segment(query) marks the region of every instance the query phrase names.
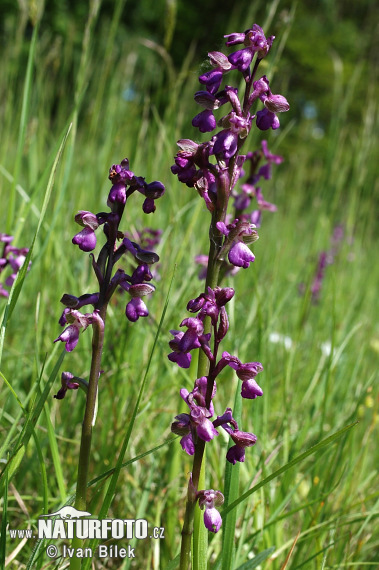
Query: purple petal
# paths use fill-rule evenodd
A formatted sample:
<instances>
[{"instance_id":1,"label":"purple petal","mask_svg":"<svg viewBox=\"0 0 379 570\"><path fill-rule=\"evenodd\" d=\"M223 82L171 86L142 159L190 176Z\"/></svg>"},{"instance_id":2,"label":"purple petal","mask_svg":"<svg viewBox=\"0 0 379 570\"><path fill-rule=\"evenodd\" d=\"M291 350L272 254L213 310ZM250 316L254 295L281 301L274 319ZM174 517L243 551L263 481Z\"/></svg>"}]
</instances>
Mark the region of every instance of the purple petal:
<instances>
[{"instance_id":1,"label":"purple petal","mask_svg":"<svg viewBox=\"0 0 379 570\"><path fill-rule=\"evenodd\" d=\"M214 506L213 508L206 508L204 514L204 524L207 529L212 532L217 533L221 527L222 523L222 519L220 514Z\"/></svg>"},{"instance_id":2,"label":"purple petal","mask_svg":"<svg viewBox=\"0 0 379 570\"><path fill-rule=\"evenodd\" d=\"M73 351L76 346L78 342L79 336L79 328L73 325L69 325L54 342L60 341L66 343L66 351L69 352Z\"/></svg>"},{"instance_id":3,"label":"purple petal","mask_svg":"<svg viewBox=\"0 0 379 570\"><path fill-rule=\"evenodd\" d=\"M143 203L142 209L145 214L154 213L156 209L155 203L153 199L151 198L146 198L144 202Z\"/></svg>"},{"instance_id":4,"label":"purple petal","mask_svg":"<svg viewBox=\"0 0 379 570\"><path fill-rule=\"evenodd\" d=\"M275 129L279 128L280 124L279 120L275 113L271 112L266 108L257 112L256 117L256 123L257 127L261 130L267 130L270 128Z\"/></svg>"},{"instance_id":5,"label":"purple petal","mask_svg":"<svg viewBox=\"0 0 379 570\"><path fill-rule=\"evenodd\" d=\"M255 261L255 256L250 250L247 245L242 242L237 242L230 250L228 255L228 259L231 264L235 266L244 268L248 268L251 262Z\"/></svg>"},{"instance_id":6,"label":"purple petal","mask_svg":"<svg viewBox=\"0 0 379 570\"><path fill-rule=\"evenodd\" d=\"M72 243L78 246L81 250L85 252L89 252L94 250L96 246L96 236L94 231L89 227L85 227L82 231L75 235L72 239Z\"/></svg>"},{"instance_id":7,"label":"purple petal","mask_svg":"<svg viewBox=\"0 0 379 570\"><path fill-rule=\"evenodd\" d=\"M229 46L244 43L245 37L245 33L231 33L223 36L228 40L225 42L226 46Z\"/></svg>"},{"instance_id":8,"label":"purple petal","mask_svg":"<svg viewBox=\"0 0 379 570\"><path fill-rule=\"evenodd\" d=\"M199 77L199 82L205 85L207 89L210 93L215 94L218 90L221 84L223 74L221 70L217 69L213 69Z\"/></svg>"},{"instance_id":9,"label":"purple petal","mask_svg":"<svg viewBox=\"0 0 379 570\"><path fill-rule=\"evenodd\" d=\"M216 135L216 139L213 148L213 154L218 155L226 159L230 158L237 152L238 134L234 133L229 130L225 129Z\"/></svg>"},{"instance_id":10,"label":"purple petal","mask_svg":"<svg viewBox=\"0 0 379 570\"><path fill-rule=\"evenodd\" d=\"M125 204L126 200L126 193L125 184L121 182L113 185L109 193L108 198L107 204L110 205L116 202L121 204Z\"/></svg>"},{"instance_id":11,"label":"purple petal","mask_svg":"<svg viewBox=\"0 0 379 570\"><path fill-rule=\"evenodd\" d=\"M214 437L218 435L217 431L214 427L212 422L205 418L204 419L201 423L197 425L197 430L198 437L204 441L211 441ZM192 414L191 412L191 416L192 418Z\"/></svg>"},{"instance_id":12,"label":"purple petal","mask_svg":"<svg viewBox=\"0 0 379 570\"><path fill-rule=\"evenodd\" d=\"M189 455L194 455L195 449L191 433L181 438L180 443L182 447L183 450Z\"/></svg>"},{"instance_id":13,"label":"purple petal","mask_svg":"<svg viewBox=\"0 0 379 570\"><path fill-rule=\"evenodd\" d=\"M228 59L231 64L236 67L239 71L243 72L249 67L252 60L254 54L250 48L245 48L234 52L228 56Z\"/></svg>"},{"instance_id":14,"label":"purple petal","mask_svg":"<svg viewBox=\"0 0 379 570\"><path fill-rule=\"evenodd\" d=\"M204 110L193 118L192 123L193 126L199 128L200 132L204 133L207 132L211 132L215 129L217 125L216 120L211 110Z\"/></svg>"},{"instance_id":15,"label":"purple petal","mask_svg":"<svg viewBox=\"0 0 379 570\"><path fill-rule=\"evenodd\" d=\"M168 359L172 362L176 363L179 367L184 368L188 368L190 367L191 359L192 358L190 353L183 353L173 352L168 355Z\"/></svg>"},{"instance_id":16,"label":"purple petal","mask_svg":"<svg viewBox=\"0 0 379 570\"><path fill-rule=\"evenodd\" d=\"M139 298L134 298L127 304L125 313L128 320L132 322L136 322L140 317L146 317L149 313L147 308L144 302Z\"/></svg>"},{"instance_id":17,"label":"purple petal","mask_svg":"<svg viewBox=\"0 0 379 570\"><path fill-rule=\"evenodd\" d=\"M254 399L259 396L263 396L263 391L254 379L251 379L243 381L242 385L241 394L242 397L248 399Z\"/></svg>"},{"instance_id":18,"label":"purple petal","mask_svg":"<svg viewBox=\"0 0 379 570\"><path fill-rule=\"evenodd\" d=\"M240 462L244 462L245 458L245 448L241 446L235 445L231 447L230 447L227 453L226 457L227 461L228 461L234 465L237 461Z\"/></svg>"}]
</instances>

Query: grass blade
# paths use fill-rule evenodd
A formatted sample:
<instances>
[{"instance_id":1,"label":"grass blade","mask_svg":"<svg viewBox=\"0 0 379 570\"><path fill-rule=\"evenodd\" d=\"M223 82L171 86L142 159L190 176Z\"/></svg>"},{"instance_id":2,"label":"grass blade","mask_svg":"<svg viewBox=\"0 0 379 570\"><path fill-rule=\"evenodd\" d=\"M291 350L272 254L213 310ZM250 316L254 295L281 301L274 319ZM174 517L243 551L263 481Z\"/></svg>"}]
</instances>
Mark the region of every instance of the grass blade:
<instances>
[{"instance_id":1,"label":"grass blade","mask_svg":"<svg viewBox=\"0 0 379 570\"><path fill-rule=\"evenodd\" d=\"M148 374L157 343L168 305L172 285L174 277L174 273L173 273L167 295L164 308L162 314L155 337L143 380L141 384L138 396L132 415L130 422L123 441L116 465L113 472L112 477L107 490L106 495L99 513L98 518L102 519L106 517L109 508L114 497L116 487L119 475L123 465L123 459L128 446L139 407L148 376ZM94 539L90 541L89 546L93 552L99 542L99 540ZM91 558L84 561L82 566L83 570L89 569L91 564Z\"/></svg>"},{"instance_id":2,"label":"grass blade","mask_svg":"<svg viewBox=\"0 0 379 570\"><path fill-rule=\"evenodd\" d=\"M251 495L269 482L290 469L311 455L330 445L348 431L357 425L358 421L346 426L309 449L293 459L260 482L224 509L220 514L223 516L234 509Z\"/></svg>"},{"instance_id":3,"label":"grass blade","mask_svg":"<svg viewBox=\"0 0 379 570\"><path fill-rule=\"evenodd\" d=\"M5 467L0 475L0 495L3 491L3 487L5 478L9 478L10 480L20 463L30 439L34 432L35 427L38 421L49 393L52 385L57 375L63 361L65 354L64 348L54 367L36 404L30 412L24 427L13 450Z\"/></svg>"},{"instance_id":4,"label":"grass blade","mask_svg":"<svg viewBox=\"0 0 379 570\"><path fill-rule=\"evenodd\" d=\"M269 558L270 555L275 551L275 547L271 547L269 548L264 550L258 554L251 560L243 564L236 569L238 570L252 570L256 568Z\"/></svg>"}]
</instances>

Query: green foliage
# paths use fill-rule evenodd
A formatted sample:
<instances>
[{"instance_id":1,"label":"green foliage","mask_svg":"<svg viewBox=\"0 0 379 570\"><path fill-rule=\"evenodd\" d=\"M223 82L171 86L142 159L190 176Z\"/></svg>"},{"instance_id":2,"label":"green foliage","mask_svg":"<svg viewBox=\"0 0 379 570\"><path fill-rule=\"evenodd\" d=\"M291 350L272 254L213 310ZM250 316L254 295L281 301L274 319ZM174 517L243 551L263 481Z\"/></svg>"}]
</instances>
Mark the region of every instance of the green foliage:
<instances>
[{"instance_id":1,"label":"green foliage","mask_svg":"<svg viewBox=\"0 0 379 570\"><path fill-rule=\"evenodd\" d=\"M33 49L32 27L25 13L2 1L3 60L0 69L0 200L0 232L8 224L17 246L33 247L32 267L15 288L13 311L2 317L4 340L0 381L3 489L2 541L6 546L5 560L20 544L4 535L6 517L11 528L35 528L38 515L72 501L83 408L82 394L71 392L60 402L51 398L59 389L59 368L87 377L90 336L88 330L62 366L54 340L59 335L60 295L90 293L96 287L88 257L70 243L77 230L73 218L78 209L105 210L108 166L127 155L136 174L163 181L167 189L153 217L143 216L140 203L130 207L125 222L138 229L145 225L164 229L159 252L161 278L148 306L152 317L133 325L124 318L125 296L116 297L109 314L93 454L90 512L97 515L106 504L109 518L133 518L142 512L150 525L166 527L165 540L138 542L136 568L167 568L178 552L186 481L191 462L173 438L169 428L175 414L182 412L179 389L193 385L196 362L188 371L176 368L167 360L168 329L175 329L186 315L185 303L201 291L193 258L205 250L208 217L198 196L169 173L178 138L195 136L190 123L197 110L193 100L199 63L209 50L218 48L224 33L247 28L244 2L226 14L213 3L178 3L172 47L164 49L166 3L103 2L89 20L87 3L67 2L47 2ZM374 392L379 333L373 318L377 304L378 268L372 263L377 251L374 204L378 198L377 167L377 88L372 80L372 3L302 2L294 6L283 1L274 15L264 4L248 8L258 23L271 17L270 27L278 39L273 90L285 94L292 106L279 132L267 133L270 149L286 157L262 192L279 207L275 214L265 213L258 243L254 244L255 264L228 283L238 291L230 315L231 331L228 350L246 361L261 360L264 396L242 407L242 426L258 435L258 444L248 451L238 475L225 472L224 459L228 442L220 437L206 451L214 488L229 488L231 502L245 497L226 518L225 531L209 538L209 567L222 568L222 551L235 568L282 568L297 537L287 568L327 568L378 563L378 512L377 467L378 404ZM319 304L312 304L309 291L320 251L327 250L336 223L343 223L346 235L333 264L327 267ZM14 556L18 565L26 565L35 549L32 568L47 564L44 546L30 539ZM239 387L227 369L217 385L221 401L228 406ZM329 445L320 445L340 430L341 438ZM315 111L304 115L304 104L313 102ZM71 122L72 126L64 148L58 150ZM249 149L253 150L262 137L257 132ZM305 283L306 296L298 295L299 282ZM198 51L189 48L196 34ZM121 561L112 561L107 567L120 568ZM163 326L158 327L168 297ZM342 431L359 419L353 430Z\"/></svg>"}]
</instances>

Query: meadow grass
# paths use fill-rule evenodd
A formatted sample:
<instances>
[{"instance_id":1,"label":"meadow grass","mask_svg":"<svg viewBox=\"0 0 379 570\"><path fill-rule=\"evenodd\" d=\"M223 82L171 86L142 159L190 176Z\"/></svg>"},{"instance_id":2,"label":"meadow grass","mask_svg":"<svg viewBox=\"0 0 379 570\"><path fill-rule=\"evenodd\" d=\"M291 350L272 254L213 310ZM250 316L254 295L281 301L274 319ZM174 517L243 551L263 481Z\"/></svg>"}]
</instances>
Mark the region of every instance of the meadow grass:
<instances>
[{"instance_id":1,"label":"meadow grass","mask_svg":"<svg viewBox=\"0 0 379 570\"><path fill-rule=\"evenodd\" d=\"M5 528L35 528L40 514L55 511L73 497L84 401L80 393L68 393L63 401L54 400L62 369L88 376L90 335L84 333L76 350L63 358L62 345L52 345L59 332L60 298L65 292L77 295L96 289L88 257L70 243L76 229L73 217L79 208L97 212L105 208L108 166L127 156L135 173L164 182L167 191L153 216L143 218L138 206L125 213L126 222L137 229L147 225L164 230L159 248L161 278L149 303L150 317L136 325L124 318L125 297L115 297L109 311L91 468L90 513L117 518L146 518L154 526L166 528L165 539L136 542L136 561L95 561L99 568L169 568L179 549L187 476L192 464L169 429L175 415L184 410L178 393L181 386L192 387L196 372L196 361L189 370L177 369L167 360L169 333L186 316L185 303L202 292L193 256L206 251L208 216L195 191L183 187L170 172L178 138L195 136L189 124L196 109L191 96L198 86L192 53L175 74L168 56L150 42L131 43L123 36L117 20L93 39L97 3L91 3L92 11L82 35L81 61L73 62L74 44L61 43L37 26L30 40L25 40L22 18L13 30L16 41L7 43L0 77L1 93L8 93L1 106L2 135L0 142L1 231L14 234L16 246L33 247L31 270L19 278L9 302L2 300L0 411L3 515L0 562L2 567L41 568L48 564L44 544L10 539ZM260 378L265 396L242 406L243 428L258 435L258 441L239 468L239 489L231 491L235 499L256 488L230 512L222 531L209 539L209 568L322 568L375 567L379 563L378 516L378 401L375 380L379 335L376 323L378 268L374 262L377 249L375 229L377 92L368 90L360 125L349 125L343 98L336 98L331 109L331 121L321 140L326 153L318 159L312 120L289 120L278 136L268 135L271 150L285 156L264 196L278 205L276 214L265 213L258 243L254 244L255 264L226 283L237 291L229 316L233 333L225 348L244 361L259 360L265 366ZM319 253L328 249L335 224L345 226L345 236L333 264L327 267L319 304L312 304L310 291ZM207 461L213 488L224 489L226 440L220 437L208 448ZM239 386L226 369L218 386L221 400L228 406ZM117 33L124 49L109 49ZM354 97L354 77L346 96ZM331 79L338 93L338 73ZM301 282L305 284L304 296L297 291ZM65 560L49 564L59 568Z\"/></svg>"}]
</instances>

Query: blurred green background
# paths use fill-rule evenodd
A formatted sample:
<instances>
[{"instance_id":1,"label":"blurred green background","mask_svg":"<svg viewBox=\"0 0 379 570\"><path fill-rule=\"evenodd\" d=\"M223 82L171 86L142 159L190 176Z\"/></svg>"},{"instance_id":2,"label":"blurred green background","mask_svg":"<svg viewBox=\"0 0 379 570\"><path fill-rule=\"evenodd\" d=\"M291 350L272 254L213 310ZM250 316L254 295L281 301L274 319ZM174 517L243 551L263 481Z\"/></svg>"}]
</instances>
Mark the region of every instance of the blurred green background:
<instances>
[{"instance_id":1,"label":"blurred green background","mask_svg":"<svg viewBox=\"0 0 379 570\"><path fill-rule=\"evenodd\" d=\"M360 423L333 448L307 460L264 487L238 510L235 562L237 568L262 550L275 547L268 568L281 568L298 532L300 536L291 559L291 568L340 568L378 563L378 423L377 370L379 335L376 319L378 271L377 259L378 155L378 8L375 2L310 1L237 2L193 1L8 1L0 0L0 201L0 230L14 235L16 247L30 247L37 226L53 162L68 125L73 124L57 171L53 190L33 252L32 266L6 328L2 362L1 401L2 463L13 453L35 400L47 383L62 346L52 343L59 333L60 298L64 292L78 295L93 291L96 286L88 257L70 243L78 229L73 218L78 209L103 211L109 186L108 167L127 155L133 171L149 180L160 179L167 187L154 216L143 216L137 199L125 212L124 230L149 226L162 229L160 279L149 303L150 317L132 325L124 317L125 297L116 297L110 309L100 395L100 409L94 436L93 477L114 466L144 374L174 271L167 313L148 375L148 380L125 459L129 460L169 439L172 419L180 410L179 388L193 386L195 366L187 372L173 367L167 360L169 329L176 329L186 315L185 304L202 290L193 256L207 251L209 216L196 192L180 184L170 171L179 138L203 138L190 124L198 109L192 96L199 87L198 75L207 68L207 52L224 48L222 35L245 30L255 22L277 41L259 69L268 76L273 93L282 93L291 104L290 112L281 114L281 130L262 133L252 128L246 150L254 150L265 137L271 150L285 158L262 189L266 199L279 207L275 215L265 211L253 266L225 283L238 291L230 310L231 330L225 348L245 361L261 360L263 397L243 405L243 430L256 432L258 441L239 472L241 493L315 443L358 419ZM73 493L83 405L81 394L71 393L60 403L52 398L60 384L56 378L39 419L34 440L30 440L11 479L7 513L13 527L34 527L40 513L55 510ZM165 543L141 546L145 568L165 568L178 549L183 499L190 462L176 441L123 469L109 515L139 515L168 530ZM319 304L312 304L309 293L320 252L328 249L335 224L344 225L344 238L333 264L327 267ZM87 376L90 334L84 333L76 350L65 358L63 369ZM227 443L219 438L207 456L212 487L223 489L224 467L219 463ZM236 383L228 377L218 385L222 405L231 405ZM105 488L101 482L91 493L91 513L99 512ZM17 555L15 565L27 563L33 546L30 540ZM218 559L221 538L218 534L210 544L210 561ZM299 283L304 283L308 295L299 296ZM18 545L7 540L7 555ZM36 568L47 562L41 557Z\"/></svg>"}]
</instances>

